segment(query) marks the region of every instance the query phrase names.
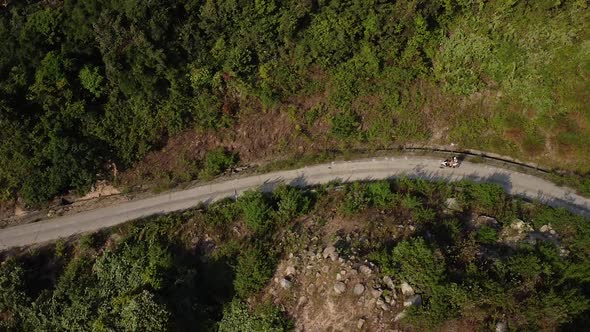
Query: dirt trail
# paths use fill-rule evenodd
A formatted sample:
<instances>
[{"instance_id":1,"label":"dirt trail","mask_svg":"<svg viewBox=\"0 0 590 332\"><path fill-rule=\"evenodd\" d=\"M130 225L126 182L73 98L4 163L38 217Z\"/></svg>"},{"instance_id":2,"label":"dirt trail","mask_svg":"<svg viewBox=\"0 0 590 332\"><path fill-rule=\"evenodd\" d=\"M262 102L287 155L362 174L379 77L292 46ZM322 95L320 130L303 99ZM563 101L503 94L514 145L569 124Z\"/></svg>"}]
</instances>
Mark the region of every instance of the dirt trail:
<instances>
[{"instance_id":1,"label":"dirt trail","mask_svg":"<svg viewBox=\"0 0 590 332\"><path fill-rule=\"evenodd\" d=\"M539 200L555 207L563 207L573 212L590 218L590 200L576 194L574 190L556 185L543 179L511 170L480 164L465 162L458 169L439 169L439 161L430 157L409 156L405 157L377 158L343 162L335 162L296 169L227 180L223 182L210 184L184 190L169 192L150 198L122 203L111 206L31 224L26 224L0 230L0 250L18 246L22 246L50 241L80 233L89 232L116 225L131 220L153 215L186 209L194 206L201 202L208 204L220 199L237 195L247 190L260 187L265 191L271 190L280 183L302 186L325 183L335 180L347 181L374 180L400 176L418 177L426 179L452 181L467 179L482 182L491 182L500 184L511 194Z\"/></svg>"}]
</instances>

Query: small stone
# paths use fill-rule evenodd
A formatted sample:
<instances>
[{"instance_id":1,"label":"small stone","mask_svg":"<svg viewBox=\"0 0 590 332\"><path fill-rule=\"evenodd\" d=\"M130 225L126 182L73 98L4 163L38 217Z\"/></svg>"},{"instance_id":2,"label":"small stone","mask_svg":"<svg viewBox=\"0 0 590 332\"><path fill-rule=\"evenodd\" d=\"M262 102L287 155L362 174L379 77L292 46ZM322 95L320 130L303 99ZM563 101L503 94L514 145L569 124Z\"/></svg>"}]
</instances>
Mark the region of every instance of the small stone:
<instances>
[{"instance_id":1,"label":"small stone","mask_svg":"<svg viewBox=\"0 0 590 332\"><path fill-rule=\"evenodd\" d=\"M378 289L372 289L371 292L371 296L374 298L379 298L382 294L384 292Z\"/></svg>"},{"instance_id":2,"label":"small stone","mask_svg":"<svg viewBox=\"0 0 590 332\"><path fill-rule=\"evenodd\" d=\"M307 294L311 295L315 294L316 290L316 286L314 284L310 284L306 289Z\"/></svg>"},{"instance_id":3,"label":"small stone","mask_svg":"<svg viewBox=\"0 0 590 332\"><path fill-rule=\"evenodd\" d=\"M390 310L390 306L388 304L384 303L380 305L380 308L384 311L388 311Z\"/></svg>"},{"instance_id":4,"label":"small stone","mask_svg":"<svg viewBox=\"0 0 590 332\"><path fill-rule=\"evenodd\" d=\"M507 326L506 322L498 322L496 325L495 332L505 332L507 328Z\"/></svg>"},{"instance_id":5,"label":"small stone","mask_svg":"<svg viewBox=\"0 0 590 332\"><path fill-rule=\"evenodd\" d=\"M288 276L294 275L296 272L295 268L292 266L288 266L285 271L285 274Z\"/></svg>"},{"instance_id":6,"label":"small stone","mask_svg":"<svg viewBox=\"0 0 590 332\"><path fill-rule=\"evenodd\" d=\"M378 298L376 301L376 305L379 306L380 306L385 303L383 299L382 298Z\"/></svg>"},{"instance_id":7,"label":"small stone","mask_svg":"<svg viewBox=\"0 0 590 332\"><path fill-rule=\"evenodd\" d=\"M308 298L304 296L301 296L298 301L298 306L302 306L306 304L308 302Z\"/></svg>"},{"instance_id":8,"label":"small stone","mask_svg":"<svg viewBox=\"0 0 590 332\"><path fill-rule=\"evenodd\" d=\"M322 267L322 272L324 273L328 273L329 271L329 266L325 265Z\"/></svg>"},{"instance_id":9,"label":"small stone","mask_svg":"<svg viewBox=\"0 0 590 332\"><path fill-rule=\"evenodd\" d=\"M404 307L413 306L421 306L422 304L422 300L421 296L417 294L412 296L403 302Z\"/></svg>"},{"instance_id":10,"label":"small stone","mask_svg":"<svg viewBox=\"0 0 590 332\"><path fill-rule=\"evenodd\" d=\"M280 285L283 289L287 289L291 288L292 284L292 282L285 278L282 278L280 281Z\"/></svg>"},{"instance_id":11,"label":"small stone","mask_svg":"<svg viewBox=\"0 0 590 332\"><path fill-rule=\"evenodd\" d=\"M409 296L414 295L414 291L412 287L406 282L402 282L402 283L400 286L402 293L405 296Z\"/></svg>"},{"instance_id":12,"label":"small stone","mask_svg":"<svg viewBox=\"0 0 590 332\"><path fill-rule=\"evenodd\" d=\"M337 281L341 281L342 279L342 277L340 273L337 273L336 275L336 279Z\"/></svg>"},{"instance_id":13,"label":"small stone","mask_svg":"<svg viewBox=\"0 0 590 332\"><path fill-rule=\"evenodd\" d=\"M390 303L392 300L393 299L389 296L384 296L384 299L385 303Z\"/></svg>"},{"instance_id":14,"label":"small stone","mask_svg":"<svg viewBox=\"0 0 590 332\"><path fill-rule=\"evenodd\" d=\"M394 321L395 322L396 322L404 318L405 316L406 318L407 312L405 311L406 310L402 311L395 316Z\"/></svg>"},{"instance_id":15,"label":"small stone","mask_svg":"<svg viewBox=\"0 0 590 332\"><path fill-rule=\"evenodd\" d=\"M341 270L340 273L342 275L346 275L347 271L345 270Z\"/></svg>"},{"instance_id":16,"label":"small stone","mask_svg":"<svg viewBox=\"0 0 590 332\"><path fill-rule=\"evenodd\" d=\"M394 290L395 288L395 286L392 280L389 276L385 276L384 278L383 276L383 281L387 287L391 290Z\"/></svg>"},{"instance_id":17,"label":"small stone","mask_svg":"<svg viewBox=\"0 0 590 332\"><path fill-rule=\"evenodd\" d=\"M327 246L323 251L322 255L324 259L327 259L328 257L333 260L331 261L335 261L338 259L338 255L334 246Z\"/></svg>"},{"instance_id":18,"label":"small stone","mask_svg":"<svg viewBox=\"0 0 590 332\"><path fill-rule=\"evenodd\" d=\"M353 293L358 296L362 295L365 289L364 285L363 285L359 283L355 285L353 289Z\"/></svg>"},{"instance_id":19,"label":"small stone","mask_svg":"<svg viewBox=\"0 0 590 332\"><path fill-rule=\"evenodd\" d=\"M361 265L359 268L359 272L368 276L369 275L371 275L372 271L369 267L365 265Z\"/></svg>"},{"instance_id":20,"label":"small stone","mask_svg":"<svg viewBox=\"0 0 590 332\"><path fill-rule=\"evenodd\" d=\"M357 327L358 329L362 329L363 325L364 325L365 321L364 319L359 319L357 323Z\"/></svg>"},{"instance_id":21,"label":"small stone","mask_svg":"<svg viewBox=\"0 0 590 332\"><path fill-rule=\"evenodd\" d=\"M336 294L339 294L337 295L344 293L346 289L346 285L342 282L336 282L333 287Z\"/></svg>"}]
</instances>

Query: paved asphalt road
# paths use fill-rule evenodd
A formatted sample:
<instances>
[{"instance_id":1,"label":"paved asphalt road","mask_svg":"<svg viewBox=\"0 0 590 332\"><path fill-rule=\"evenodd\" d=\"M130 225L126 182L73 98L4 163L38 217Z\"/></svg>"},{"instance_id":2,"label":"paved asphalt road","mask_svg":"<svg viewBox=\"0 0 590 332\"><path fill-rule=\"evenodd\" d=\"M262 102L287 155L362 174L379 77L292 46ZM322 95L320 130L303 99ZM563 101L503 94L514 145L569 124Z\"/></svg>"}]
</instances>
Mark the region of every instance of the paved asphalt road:
<instances>
[{"instance_id":1,"label":"paved asphalt road","mask_svg":"<svg viewBox=\"0 0 590 332\"><path fill-rule=\"evenodd\" d=\"M171 192L145 199L126 202L107 207L33 223L16 226L0 230L0 250L8 248L46 242L80 233L89 232L120 224L126 221L153 215L186 209L194 206L201 202L210 203L223 198L238 195L246 190L260 187L264 191L270 190L280 183L285 183L298 186L320 184L335 180L348 181L382 179L390 177L403 176L452 181L464 179L497 183L503 186L509 193L534 199L538 199L552 206L565 208L590 219L590 200L577 195L570 189L558 186L545 180L529 175L496 167L466 162L456 169L439 169L439 160L428 157L411 156L401 157L366 159L344 162L336 162L301 168L296 170L280 171L266 174L234 179L184 190Z\"/></svg>"}]
</instances>

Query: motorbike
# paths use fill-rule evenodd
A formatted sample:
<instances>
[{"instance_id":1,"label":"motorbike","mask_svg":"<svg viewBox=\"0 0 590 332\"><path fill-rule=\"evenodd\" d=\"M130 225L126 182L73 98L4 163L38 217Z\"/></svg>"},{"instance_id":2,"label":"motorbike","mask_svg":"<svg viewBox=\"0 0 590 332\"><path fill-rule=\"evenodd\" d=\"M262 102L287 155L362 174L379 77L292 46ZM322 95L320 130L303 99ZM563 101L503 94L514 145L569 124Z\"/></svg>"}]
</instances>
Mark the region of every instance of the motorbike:
<instances>
[{"instance_id":1,"label":"motorbike","mask_svg":"<svg viewBox=\"0 0 590 332\"><path fill-rule=\"evenodd\" d=\"M452 158L454 159L447 159L441 162L440 167L441 168L446 168L444 167L452 168L456 168L460 166L460 164L457 158L455 157Z\"/></svg>"}]
</instances>

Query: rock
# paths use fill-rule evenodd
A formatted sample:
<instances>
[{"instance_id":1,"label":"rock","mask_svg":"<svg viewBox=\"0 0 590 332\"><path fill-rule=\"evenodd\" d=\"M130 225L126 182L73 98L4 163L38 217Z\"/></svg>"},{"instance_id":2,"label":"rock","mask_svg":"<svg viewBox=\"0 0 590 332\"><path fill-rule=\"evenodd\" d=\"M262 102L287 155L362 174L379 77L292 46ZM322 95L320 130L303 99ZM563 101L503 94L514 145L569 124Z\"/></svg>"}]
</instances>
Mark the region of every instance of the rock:
<instances>
[{"instance_id":1,"label":"rock","mask_svg":"<svg viewBox=\"0 0 590 332\"><path fill-rule=\"evenodd\" d=\"M347 271L346 270L342 270L341 269L340 274L344 276L345 274L346 276Z\"/></svg>"},{"instance_id":2,"label":"rock","mask_svg":"<svg viewBox=\"0 0 590 332\"><path fill-rule=\"evenodd\" d=\"M329 271L329 266L326 265L322 267L322 272L324 273L328 273Z\"/></svg>"},{"instance_id":3,"label":"rock","mask_svg":"<svg viewBox=\"0 0 590 332\"><path fill-rule=\"evenodd\" d=\"M340 273L337 273L336 275L336 279L337 281L341 281L342 279L342 277Z\"/></svg>"},{"instance_id":4,"label":"rock","mask_svg":"<svg viewBox=\"0 0 590 332\"><path fill-rule=\"evenodd\" d=\"M336 282L334 285L333 290L334 288L335 293L339 295L340 294L344 293L346 289L346 285L342 282Z\"/></svg>"},{"instance_id":5,"label":"rock","mask_svg":"<svg viewBox=\"0 0 590 332\"><path fill-rule=\"evenodd\" d=\"M445 207L450 210L453 211L460 211L462 210L461 207L456 198L448 198L445 203Z\"/></svg>"},{"instance_id":6,"label":"rock","mask_svg":"<svg viewBox=\"0 0 590 332\"><path fill-rule=\"evenodd\" d=\"M386 303L384 303L380 305L380 308L384 311L388 311L390 310L390 306Z\"/></svg>"},{"instance_id":7,"label":"rock","mask_svg":"<svg viewBox=\"0 0 590 332\"><path fill-rule=\"evenodd\" d=\"M504 227L500 235L500 239L505 243L509 244L513 244L522 240L526 238L528 233L532 232L533 230L531 226L527 224L523 221L519 219L515 219L508 227Z\"/></svg>"},{"instance_id":8,"label":"rock","mask_svg":"<svg viewBox=\"0 0 590 332\"><path fill-rule=\"evenodd\" d=\"M316 290L316 286L314 284L310 284L306 289L307 294L311 295L315 294Z\"/></svg>"},{"instance_id":9,"label":"rock","mask_svg":"<svg viewBox=\"0 0 590 332\"><path fill-rule=\"evenodd\" d=\"M486 226L491 227L496 229L500 227L499 226L498 221L494 218L488 216L482 215L476 218L473 223L476 228L481 228L479 227Z\"/></svg>"},{"instance_id":10,"label":"rock","mask_svg":"<svg viewBox=\"0 0 590 332\"><path fill-rule=\"evenodd\" d=\"M358 329L362 329L363 325L364 325L365 321L364 319L359 319L357 322L357 327Z\"/></svg>"},{"instance_id":11,"label":"rock","mask_svg":"<svg viewBox=\"0 0 590 332\"><path fill-rule=\"evenodd\" d=\"M409 296L414 295L414 291L412 287L406 282L402 282L401 286L400 284L401 291L404 296Z\"/></svg>"},{"instance_id":12,"label":"rock","mask_svg":"<svg viewBox=\"0 0 590 332\"><path fill-rule=\"evenodd\" d=\"M292 266L288 266L285 271L285 274L288 276L294 275L296 272L295 268Z\"/></svg>"},{"instance_id":13,"label":"rock","mask_svg":"<svg viewBox=\"0 0 590 332\"><path fill-rule=\"evenodd\" d=\"M384 296L384 299L385 303L391 303L391 302L393 299L389 296Z\"/></svg>"},{"instance_id":14,"label":"rock","mask_svg":"<svg viewBox=\"0 0 590 332\"><path fill-rule=\"evenodd\" d=\"M338 253L336 252L336 248L333 246L329 246L324 249L322 254L324 259L327 259L328 257L333 260L331 261L336 261L338 258Z\"/></svg>"},{"instance_id":15,"label":"rock","mask_svg":"<svg viewBox=\"0 0 590 332\"><path fill-rule=\"evenodd\" d=\"M371 296L374 298L378 298L382 295L383 291L378 289L372 289L371 292Z\"/></svg>"},{"instance_id":16,"label":"rock","mask_svg":"<svg viewBox=\"0 0 590 332\"><path fill-rule=\"evenodd\" d=\"M298 301L298 306L302 306L304 305L308 302L308 298L305 296L301 296Z\"/></svg>"},{"instance_id":17,"label":"rock","mask_svg":"<svg viewBox=\"0 0 590 332\"><path fill-rule=\"evenodd\" d=\"M395 322L397 322L406 317L407 313L405 310L403 311L402 311L395 316L394 321Z\"/></svg>"},{"instance_id":18,"label":"rock","mask_svg":"<svg viewBox=\"0 0 590 332\"><path fill-rule=\"evenodd\" d=\"M506 322L498 322L496 325L495 332L505 332L507 328L507 326Z\"/></svg>"},{"instance_id":19,"label":"rock","mask_svg":"<svg viewBox=\"0 0 590 332\"><path fill-rule=\"evenodd\" d=\"M362 284L359 283L355 285L353 289L353 293L358 296L362 295L365 289L365 286Z\"/></svg>"},{"instance_id":20,"label":"rock","mask_svg":"<svg viewBox=\"0 0 590 332\"><path fill-rule=\"evenodd\" d=\"M376 305L379 306L380 306L385 303L383 299L382 298L378 298L376 301Z\"/></svg>"},{"instance_id":21,"label":"rock","mask_svg":"<svg viewBox=\"0 0 590 332\"><path fill-rule=\"evenodd\" d=\"M361 265L359 268L359 272L363 274L368 276L372 274L372 271L369 267L365 265Z\"/></svg>"},{"instance_id":22,"label":"rock","mask_svg":"<svg viewBox=\"0 0 590 332\"><path fill-rule=\"evenodd\" d=\"M410 297L406 300L403 302L404 307L413 306L421 306L422 304L422 299L420 295L418 294L417 294Z\"/></svg>"},{"instance_id":23,"label":"rock","mask_svg":"<svg viewBox=\"0 0 590 332\"><path fill-rule=\"evenodd\" d=\"M391 290L395 290L395 286L392 280L389 276L385 276L384 278L383 276L383 281L387 287Z\"/></svg>"},{"instance_id":24,"label":"rock","mask_svg":"<svg viewBox=\"0 0 590 332\"><path fill-rule=\"evenodd\" d=\"M545 232L550 232L548 231L552 228L551 227L550 225L544 225L540 227L540 232L547 233Z\"/></svg>"},{"instance_id":25,"label":"rock","mask_svg":"<svg viewBox=\"0 0 590 332\"><path fill-rule=\"evenodd\" d=\"M287 289L291 288L292 284L292 282L285 278L282 278L280 281L280 285L283 289Z\"/></svg>"}]
</instances>

